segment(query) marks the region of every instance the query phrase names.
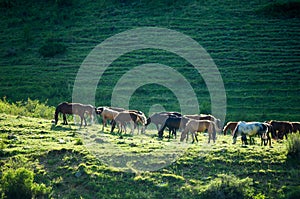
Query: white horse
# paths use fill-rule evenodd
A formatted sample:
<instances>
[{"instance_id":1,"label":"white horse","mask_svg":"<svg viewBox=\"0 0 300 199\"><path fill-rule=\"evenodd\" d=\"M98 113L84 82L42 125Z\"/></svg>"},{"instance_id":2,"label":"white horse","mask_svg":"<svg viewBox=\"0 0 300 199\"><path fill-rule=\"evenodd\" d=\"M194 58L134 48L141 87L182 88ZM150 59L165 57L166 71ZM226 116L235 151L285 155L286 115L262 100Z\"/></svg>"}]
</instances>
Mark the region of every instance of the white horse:
<instances>
[{"instance_id":1,"label":"white horse","mask_svg":"<svg viewBox=\"0 0 300 199\"><path fill-rule=\"evenodd\" d=\"M266 124L258 122L249 122L239 121L237 125L233 132L233 144L237 143L236 142L237 136L240 135L242 136L242 143L243 141L246 145L247 144L247 140L246 136L249 136L250 140L250 144L253 144L254 142L254 138L252 137L258 134L261 137L262 141L265 140L269 141L269 145L271 146L271 140L269 134L268 126Z\"/></svg>"}]
</instances>

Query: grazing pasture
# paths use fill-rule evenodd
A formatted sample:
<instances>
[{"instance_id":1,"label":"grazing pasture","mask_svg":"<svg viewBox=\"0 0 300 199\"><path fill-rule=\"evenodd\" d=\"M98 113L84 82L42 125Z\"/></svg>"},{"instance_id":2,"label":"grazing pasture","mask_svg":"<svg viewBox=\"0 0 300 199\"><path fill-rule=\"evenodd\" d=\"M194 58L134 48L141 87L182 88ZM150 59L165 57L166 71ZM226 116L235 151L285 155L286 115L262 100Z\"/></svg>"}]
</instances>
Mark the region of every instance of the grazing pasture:
<instances>
[{"instance_id":1,"label":"grazing pasture","mask_svg":"<svg viewBox=\"0 0 300 199\"><path fill-rule=\"evenodd\" d=\"M128 134L121 137L117 134L111 134L109 126L101 132L101 125L97 124L81 128L72 124L54 126L49 119L35 118L22 116L11 115L0 113L0 141L1 169L2 175L11 168L23 168L34 172L34 183L45 186L44 194L56 198L62 197L69 198L159 198L163 196L167 198L212 198L219 194L223 194L229 198L234 198L241 195L245 198L286 198L294 194L299 195L300 161L287 155L287 140L277 141L272 140L274 148L260 146L260 137L254 137L255 144L243 148L240 142L232 146L232 136L218 133L216 143L207 144L208 137L202 133L198 135L199 142L194 144L188 143L173 161L168 164L168 153L172 154L172 147L183 147L179 139L163 140L157 138L157 131L147 130L145 134L132 136ZM116 167L105 164L108 157L114 157L113 161L118 167L118 161L123 160L118 158L117 154L125 154L137 157L152 157L146 162L132 162L132 169L141 167L150 169L166 165L159 169L151 172L133 170L126 172L128 168ZM101 155L99 159L92 155L85 145L89 138L94 141ZM117 147L108 149L108 142L112 143Z\"/></svg>"},{"instance_id":2,"label":"grazing pasture","mask_svg":"<svg viewBox=\"0 0 300 199\"><path fill-rule=\"evenodd\" d=\"M144 134L118 134L110 131L110 125L106 126L98 123L81 128L73 123L73 116L67 116L68 125L52 124L56 105L64 101L72 102L72 92L78 69L94 47L110 37L127 30L140 27L160 27L177 31L190 37L200 44L209 54L217 66L223 80L226 93L226 121L221 121L221 126L229 121L300 121L300 70L299 66L300 32L299 0L284 0L279 2L271 0L238 1L158 0L132 0L90 1L68 0L42 1L0 0L0 167L0 198L104 198L128 198L132 199L149 198L200 198L246 198L263 199L300 198L300 132L288 134L287 139L271 139L273 148L261 145L261 138L254 136L254 144L243 146L241 142L232 145L232 136L217 132L216 142L208 144L208 136L206 132L198 134L198 143L180 142L180 129L176 139L158 139L157 130L146 129ZM181 74L190 84L194 90L199 103L201 115L212 113L210 93L203 78L193 66L184 59L173 53L158 49L149 48L129 52L116 59L104 72L97 86L94 106L111 106L111 98L114 87L123 75L135 67L149 63L157 63L169 66ZM130 99L128 109L141 110L148 118L154 106L158 104L165 111L181 112L180 105L175 93L163 86L156 84L148 84L136 89ZM123 92L131 91L130 86L123 85ZM164 74L167 81L173 78L168 74Z\"/></svg>"}]
</instances>

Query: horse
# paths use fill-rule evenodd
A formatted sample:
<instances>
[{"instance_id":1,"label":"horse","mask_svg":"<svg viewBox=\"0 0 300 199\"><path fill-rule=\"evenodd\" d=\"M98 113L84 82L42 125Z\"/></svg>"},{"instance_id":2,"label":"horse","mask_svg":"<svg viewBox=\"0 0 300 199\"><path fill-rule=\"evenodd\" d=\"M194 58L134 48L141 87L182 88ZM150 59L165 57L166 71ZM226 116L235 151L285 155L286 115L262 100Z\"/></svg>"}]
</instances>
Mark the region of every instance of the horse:
<instances>
[{"instance_id":1,"label":"horse","mask_svg":"<svg viewBox=\"0 0 300 199\"><path fill-rule=\"evenodd\" d=\"M293 129L293 127L292 123L291 123L287 121L276 121L272 120L268 122L266 122L273 126L274 131L275 133L275 137L281 139L283 139L283 137L288 138L287 134L292 133Z\"/></svg>"},{"instance_id":2,"label":"horse","mask_svg":"<svg viewBox=\"0 0 300 199\"><path fill-rule=\"evenodd\" d=\"M176 130L180 129L184 129L186 125L189 120L189 118L182 116L184 117L180 117L168 116L164 124L158 132L158 136L159 138L163 138L163 133L165 128L168 127L169 131L169 139L171 136L171 130L172 132L176 139Z\"/></svg>"},{"instance_id":3,"label":"horse","mask_svg":"<svg viewBox=\"0 0 300 199\"><path fill-rule=\"evenodd\" d=\"M155 113L150 116L147 120L146 125L146 127L151 123L155 124L158 131L160 130L159 125L164 125L166 120L167 120L169 116L173 116L176 117L182 114L175 112L161 112L159 113Z\"/></svg>"},{"instance_id":4,"label":"horse","mask_svg":"<svg viewBox=\"0 0 300 199\"><path fill-rule=\"evenodd\" d=\"M221 121L222 120L218 119L212 115L208 114L209 115L205 114L199 114L201 115L194 114L196 115L185 115L185 117L196 120L209 120L213 122L215 122L218 131L221 130L222 126Z\"/></svg>"},{"instance_id":5,"label":"horse","mask_svg":"<svg viewBox=\"0 0 300 199\"><path fill-rule=\"evenodd\" d=\"M182 132L180 140L182 142L186 137L189 132L193 133L192 134L192 139L193 139L192 143L194 143L196 137L196 140L198 143L197 132L205 132L207 131L209 135L208 143L210 143L211 138L215 144L216 136L216 125L213 121L207 120L198 120L190 119L186 125L185 130Z\"/></svg>"},{"instance_id":6,"label":"horse","mask_svg":"<svg viewBox=\"0 0 300 199\"><path fill-rule=\"evenodd\" d=\"M268 133L269 132L268 129L269 129L267 125L263 123L257 122L249 122L239 121L237 125L233 132L233 144L237 143L236 142L236 139L238 135L238 134L242 135L242 143L248 144L247 141L246 136L249 136L250 140L250 144L254 144L254 141L253 136L258 135L256 134L260 135L262 140L268 140L269 142L270 148L271 146L271 141L270 137Z\"/></svg>"},{"instance_id":7,"label":"horse","mask_svg":"<svg viewBox=\"0 0 300 199\"><path fill-rule=\"evenodd\" d=\"M111 129L111 133L113 132L116 125L120 126L119 127L118 133L122 133L124 127L124 131L126 134L126 123L131 123L132 125L131 130L131 134L133 134L134 130L138 124L142 124L143 127L141 131L143 133L145 130L144 125L145 127L146 122L146 118L144 114L142 112L138 111L139 112L133 111L124 111L120 112L115 116L113 120ZM139 128L138 131L139 133Z\"/></svg>"},{"instance_id":8,"label":"horse","mask_svg":"<svg viewBox=\"0 0 300 199\"><path fill-rule=\"evenodd\" d=\"M297 133L297 130L300 134L300 122L291 122L291 123L293 127L293 131L291 132L296 133Z\"/></svg>"},{"instance_id":9,"label":"horse","mask_svg":"<svg viewBox=\"0 0 300 199\"><path fill-rule=\"evenodd\" d=\"M96 108L91 105L87 104L74 103L62 102L64 103L60 103L56 108L55 113L55 125L57 125L58 119L58 114L61 113L63 114L63 124L66 125L68 124L66 116L66 114L72 114L80 116L81 120L80 127L82 127L83 119L86 127L86 124L87 126L86 119L84 116L85 113L88 113L91 117L94 115L95 109Z\"/></svg>"},{"instance_id":10,"label":"horse","mask_svg":"<svg viewBox=\"0 0 300 199\"><path fill-rule=\"evenodd\" d=\"M270 133L271 133L272 138L274 138L275 132L272 125L269 124L264 122L263 124L267 126L268 130L264 133L261 134L261 147L264 144L265 147L269 141L270 148L271 146L272 148L271 144L271 140L269 132Z\"/></svg>"},{"instance_id":11,"label":"horse","mask_svg":"<svg viewBox=\"0 0 300 199\"><path fill-rule=\"evenodd\" d=\"M224 128L223 127L223 131L224 135L226 135L228 130L230 130L232 135L233 132L234 130L235 129L238 122L228 122Z\"/></svg>"},{"instance_id":12,"label":"horse","mask_svg":"<svg viewBox=\"0 0 300 199\"><path fill-rule=\"evenodd\" d=\"M96 115L97 114L102 116L102 124L103 122L102 131L103 131L105 126L107 126L107 119L109 120L113 120L118 114L120 112L126 110L121 108L116 108L102 107L98 107L96 111Z\"/></svg>"}]
</instances>

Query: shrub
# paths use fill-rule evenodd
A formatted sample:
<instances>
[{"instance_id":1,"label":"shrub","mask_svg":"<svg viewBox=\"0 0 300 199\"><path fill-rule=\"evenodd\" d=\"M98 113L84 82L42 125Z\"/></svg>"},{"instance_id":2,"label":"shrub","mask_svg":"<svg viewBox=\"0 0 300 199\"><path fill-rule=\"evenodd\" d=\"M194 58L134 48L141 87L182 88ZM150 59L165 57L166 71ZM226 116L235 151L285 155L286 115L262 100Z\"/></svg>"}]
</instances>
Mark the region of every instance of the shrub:
<instances>
[{"instance_id":1,"label":"shrub","mask_svg":"<svg viewBox=\"0 0 300 199\"><path fill-rule=\"evenodd\" d=\"M300 134L291 134L291 136L290 134L288 138L287 145L288 155L292 156L290 157L299 158L300 160Z\"/></svg>"},{"instance_id":2,"label":"shrub","mask_svg":"<svg viewBox=\"0 0 300 199\"><path fill-rule=\"evenodd\" d=\"M53 118L54 108L55 107L50 107L46 105L47 103L48 102L42 103L38 101L40 100L32 100L29 98L25 101L21 101L14 103L10 103L5 99L7 98L3 98L2 101L0 98L0 112L8 114L33 117L41 118L45 118L49 119Z\"/></svg>"},{"instance_id":3,"label":"shrub","mask_svg":"<svg viewBox=\"0 0 300 199\"><path fill-rule=\"evenodd\" d=\"M252 186L253 182L252 179L248 178L242 179L238 179L237 177L230 175L220 175L210 183L207 188L202 194L203 198L208 198L229 199L233 198L231 199L241 198L239 199L248 198L252 198L254 192L254 188Z\"/></svg>"},{"instance_id":4,"label":"shrub","mask_svg":"<svg viewBox=\"0 0 300 199\"><path fill-rule=\"evenodd\" d=\"M44 44L39 50L39 53L44 57L54 57L56 55L60 54L64 54L66 51L66 46L62 43L55 41L51 40L47 40Z\"/></svg>"},{"instance_id":5,"label":"shrub","mask_svg":"<svg viewBox=\"0 0 300 199\"><path fill-rule=\"evenodd\" d=\"M3 173L1 181L2 183L1 187L2 191L2 198L13 199L30 199L34 196L44 196L50 193L51 188L47 188L44 184L38 184L33 182L34 178L34 173L31 171L24 168L18 168L17 170L11 169L7 170Z\"/></svg>"}]
</instances>

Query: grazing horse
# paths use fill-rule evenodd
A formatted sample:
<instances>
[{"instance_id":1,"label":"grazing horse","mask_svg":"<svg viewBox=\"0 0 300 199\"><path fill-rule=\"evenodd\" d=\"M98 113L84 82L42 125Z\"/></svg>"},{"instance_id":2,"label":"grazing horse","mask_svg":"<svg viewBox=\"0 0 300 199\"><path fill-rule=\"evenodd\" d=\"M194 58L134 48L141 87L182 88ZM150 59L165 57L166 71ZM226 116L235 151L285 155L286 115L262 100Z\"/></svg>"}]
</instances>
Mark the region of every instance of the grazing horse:
<instances>
[{"instance_id":1,"label":"grazing horse","mask_svg":"<svg viewBox=\"0 0 300 199\"><path fill-rule=\"evenodd\" d=\"M91 105L77 103L73 103L63 102L64 103L60 103L56 108L55 113L55 125L57 124L58 120L58 114L61 113L63 114L63 124L66 125L68 124L66 116L66 114L72 114L80 116L81 119L80 128L82 125L84 119L85 124L84 126L86 126L87 125L86 120L84 116L85 113L88 113L91 117L92 118L94 114L95 108Z\"/></svg>"},{"instance_id":2,"label":"grazing horse","mask_svg":"<svg viewBox=\"0 0 300 199\"><path fill-rule=\"evenodd\" d=\"M164 124L158 132L158 136L159 138L163 138L163 133L165 128L168 127L169 131L169 139L171 136L171 132L172 130L172 134L175 135L175 139L176 137L176 130L181 129L185 129L185 127L187 123L189 120L189 118L182 116L184 117L179 117L169 116L166 120Z\"/></svg>"},{"instance_id":3,"label":"grazing horse","mask_svg":"<svg viewBox=\"0 0 300 199\"><path fill-rule=\"evenodd\" d=\"M150 116L147 120L146 125L147 126L151 123L155 124L158 131L160 130L159 125L164 125L166 120L167 120L169 116L179 117L180 113L174 112L162 112L158 113L155 113Z\"/></svg>"},{"instance_id":4,"label":"grazing horse","mask_svg":"<svg viewBox=\"0 0 300 199\"><path fill-rule=\"evenodd\" d=\"M212 115L208 114L209 115L205 114L199 114L201 115L194 114L196 115L184 115L187 117L191 119L198 120L209 120L215 123L217 128L219 128L216 130L220 131L222 127L221 121L222 120L218 119Z\"/></svg>"},{"instance_id":5,"label":"grazing horse","mask_svg":"<svg viewBox=\"0 0 300 199\"><path fill-rule=\"evenodd\" d=\"M237 143L236 142L237 136L240 134L242 137L242 143L245 142L243 143L247 144L247 141L246 136L249 136L250 140L250 144L253 144L254 142L253 136L258 135L260 135L262 140L268 140L269 142L270 148L271 146L271 141L270 137L268 133L268 127L266 124L258 122L249 122L240 121L237 125L233 132L233 144Z\"/></svg>"},{"instance_id":6,"label":"grazing horse","mask_svg":"<svg viewBox=\"0 0 300 199\"><path fill-rule=\"evenodd\" d=\"M291 122L293 127L293 131L291 132L296 133L298 131L300 134L300 122Z\"/></svg>"},{"instance_id":7,"label":"grazing horse","mask_svg":"<svg viewBox=\"0 0 300 199\"><path fill-rule=\"evenodd\" d=\"M293 129L293 127L292 123L291 123L287 121L276 121L272 120L268 122L266 122L273 126L274 131L275 133L275 137L281 139L285 136L286 140L287 138L287 134L292 133Z\"/></svg>"},{"instance_id":8,"label":"grazing horse","mask_svg":"<svg viewBox=\"0 0 300 199\"><path fill-rule=\"evenodd\" d=\"M231 132L231 134L232 134L238 123L239 122L228 122L224 128L223 127L223 131L224 135L226 135L228 130L232 131Z\"/></svg>"},{"instance_id":9,"label":"grazing horse","mask_svg":"<svg viewBox=\"0 0 300 199\"><path fill-rule=\"evenodd\" d=\"M186 125L185 129L181 135L180 141L183 141L186 137L189 132L193 133L192 134L192 139L193 139L192 143L194 143L195 139L193 138L196 138L196 140L198 143L197 132L205 132L207 131L209 135L208 143L210 143L211 138L215 144L216 136L216 125L213 121L207 120L198 120L190 119L188 123Z\"/></svg>"},{"instance_id":10,"label":"grazing horse","mask_svg":"<svg viewBox=\"0 0 300 199\"><path fill-rule=\"evenodd\" d=\"M143 133L145 130L144 125L145 127L146 122L146 118L144 114L142 112L130 111L122 111L124 112L119 112L114 118L112 123L111 132L112 133L116 125L117 125L120 127L118 131L118 133L122 132L124 127L124 131L126 134L126 123L131 123L132 127L131 128L131 134L133 134L134 130L138 124L141 124L143 127L141 131ZM138 131L139 133L139 128Z\"/></svg>"},{"instance_id":11,"label":"grazing horse","mask_svg":"<svg viewBox=\"0 0 300 199\"><path fill-rule=\"evenodd\" d=\"M275 134L275 130L274 132L273 126L267 123L262 123L267 126L268 130L264 133L261 134L261 146L263 143L265 147L269 141L270 148L271 146L272 148L271 144L271 141L270 132L273 139L275 137L273 137Z\"/></svg>"},{"instance_id":12,"label":"grazing horse","mask_svg":"<svg viewBox=\"0 0 300 199\"><path fill-rule=\"evenodd\" d=\"M102 116L102 124L103 122L102 131L103 131L105 126L107 125L107 120L112 120L117 116L120 111L121 111L125 111L121 109L123 108L116 108L102 107L98 107L96 111L96 115L97 114ZM119 111L117 111L118 109Z\"/></svg>"}]
</instances>

